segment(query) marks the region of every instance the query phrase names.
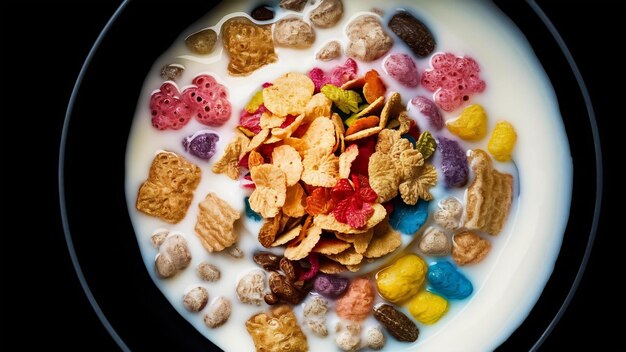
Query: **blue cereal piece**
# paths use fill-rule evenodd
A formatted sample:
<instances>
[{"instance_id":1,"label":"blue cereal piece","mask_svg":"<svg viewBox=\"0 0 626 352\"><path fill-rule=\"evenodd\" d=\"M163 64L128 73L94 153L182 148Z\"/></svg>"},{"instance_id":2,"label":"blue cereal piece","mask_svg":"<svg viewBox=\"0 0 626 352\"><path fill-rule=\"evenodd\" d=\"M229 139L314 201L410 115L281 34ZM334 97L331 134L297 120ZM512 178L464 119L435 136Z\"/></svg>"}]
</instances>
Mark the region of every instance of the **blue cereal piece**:
<instances>
[{"instance_id":1,"label":"blue cereal piece","mask_svg":"<svg viewBox=\"0 0 626 352\"><path fill-rule=\"evenodd\" d=\"M263 218L259 214L252 210L249 201L249 197L245 197L244 199L246 216L249 218L254 220L255 221L259 221Z\"/></svg>"},{"instance_id":2,"label":"blue cereal piece","mask_svg":"<svg viewBox=\"0 0 626 352\"><path fill-rule=\"evenodd\" d=\"M448 261L442 261L430 265L428 275L429 283L433 290L449 299L464 299L471 295L473 291L473 284Z\"/></svg>"},{"instance_id":3,"label":"blue cereal piece","mask_svg":"<svg viewBox=\"0 0 626 352\"><path fill-rule=\"evenodd\" d=\"M414 205L409 205L405 204L401 197L396 197L392 202L394 209L390 216L389 221L390 224L393 229L404 234L411 235L415 234L422 226L426 221L428 217L428 210L429 202L421 199Z\"/></svg>"}]
</instances>

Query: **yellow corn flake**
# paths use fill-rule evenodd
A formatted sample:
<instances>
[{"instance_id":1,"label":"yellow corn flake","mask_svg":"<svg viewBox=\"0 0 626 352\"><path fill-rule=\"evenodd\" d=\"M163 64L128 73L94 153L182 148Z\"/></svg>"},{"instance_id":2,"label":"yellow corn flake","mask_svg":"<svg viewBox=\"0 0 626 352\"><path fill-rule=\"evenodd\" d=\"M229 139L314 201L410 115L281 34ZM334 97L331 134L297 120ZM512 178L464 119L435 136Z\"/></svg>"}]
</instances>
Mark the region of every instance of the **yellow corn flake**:
<instances>
[{"instance_id":1,"label":"yellow corn flake","mask_svg":"<svg viewBox=\"0 0 626 352\"><path fill-rule=\"evenodd\" d=\"M263 98L265 107L274 114L280 116L285 116L290 114L295 116L304 113L306 105L310 101L314 91L315 86L309 77L301 73L291 72L280 77L273 82L273 85L263 89Z\"/></svg>"},{"instance_id":2,"label":"yellow corn flake","mask_svg":"<svg viewBox=\"0 0 626 352\"><path fill-rule=\"evenodd\" d=\"M292 147L303 157L305 152L308 148L308 144L303 140L300 138L288 137L283 140L283 145L288 145Z\"/></svg>"},{"instance_id":3,"label":"yellow corn flake","mask_svg":"<svg viewBox=\"0 0 626 352\"><path fill-rule=\"evenodd\" d=\"M270 132L269 129L262 129L258 134L254 136L248 145L246 149L246 153L253 150L260 146L268 137Z\"/></svg>"},{"instance_id":4,"label":"yellow corn flake","mask_svg":"<svg viewBox=\"0 0 626 352\"><path fill-rule=\"evenodd\" d=\"M421 198L427 201L432 200L432 195L429 191L430 187L436 186L437 180L437 173L435 167L430 163L418 168L418 173L415 177L407 179L399 185L399 191L404 202L410 205L415 205L420 197Z\"/></svg>"},{"instance_id":5,"label":"yellow corn flake","mask_svg":"<svg viewBox=\"0 0 626 352\"><path fill-rule=\"evenodd\" d=\"M378 140L375 148L376 152L386 153L387 154L391 153L392 148L397 141L401 138L399 131L389 129L385 129L380 132L378 136Z\"/></svg>"},{"instance_id":6,"label":"yellow corn flake","mask_svg":"<svg viewBox=\"0 0 626 352\"><path fill-rule=\"evenodd\" d=\"M271 243L271 247L275 247L278 246L283 245L298 237L302 228L302 225L299 225L278 236L276 238L272 244Z\"/></svg>"},{"instance_id":7,"label":"yellow corn flake","mask_svg":"<svg viewBox=\"0 0 626 352\"><path fill-rule=\"evenodd\" d=\"M446 122L446 126L450 132L465 140L477 141L485 137L487 130L487 116L485 111L481 105L477 104L473 104L465 108L459 117L454 120Z\"/></svg>"},{"instance_id":8,"label":"yellow corn flake","mask_svg":"<svg viewBox=\"0 0 626 352\"><path fill-rule=\"evenodd\" d=\"M368 105L359 112L356 115L356 119L366 116L378 116L384 106L385 100L384 96L380 96L370 104Z\"/></svg>"},{"instance_id":9,"label":"yellow corn flake","mask_svg":"<svg viewBox=\"0 0 626 352\"><path fill-rule=\"evenodd\" d=\"M262 115L260 119L260 127L263 129L270 129L272 128L281 126L285 121L286 120L286 116L278 116L266 111Z\"/></svg>"},{"instance_id":10,"label":"yellow corn flake","mask_svg":"<svg viewBox=\"0 0 626 352\"><path fill-rule=\"evenodd\" d=\"M351 144L339 157L339 178L349 178L350 174L351 166L353 162L357 157L359 153L357 144Z\"/></svg>"},{"instance_id":11,"label":"yellow corn flake","mask_svg":"<svg viewBox=\"0 0 626 352\"><path fill-rule=\"evenodd\" d=\"M517 135L512 125L506 121L498 121L496 124L488 144L488 150L497 161L503 162L510 161L512 152L516 143Z\"/></svg>"},{"instance_id":12,"label":"yellow corn flake","mask_svg":"<svg viewBox=\"0 0 626 352\"><path fill-rule=\"evenodd\" d=\"M217 174L224 173L233 180L237 180L240 174L239 165L239 161L246 151L249 144L249 139L244 134L237 130L234 137L226 147L222 158L213 165L212 171Z\"/></svg>"},{"instance_id":13,"label":"yellow corn flake","mask_svg":"<svg viewBox=\"0 0 626 352\"><path fill-rule=\"evenodd\" d=\"M306 150L302 164L304 168L302 175L302 180L306 183L313 186L329 187L333 187L338 180L338 168L339 164L338 157L322 148L314 148Z\"/></svg>"},{"instance_id":14,"label":"yellow corn flake","mask_svg":"<svg viewBox=\"0 0 626 352\"><path fill-rule=\"evenodd\" d=\"M309 123L319 117L331 117L331 111L332 101L326 97L323 93L316 93L306 105L304 113L305 115L304 123Z\"/></svg>"},{"instance_id":15,"label":"yellow corn flake","mask_svg":"<svg viewBox=\"0 0 626 352\"><path fill-rule=\"evenodd\" d=\"M337 274L346 271L346 267L343 265L335 261L329 259L323 256L322 255L319 259L319 271L326 274Z\"/></svg>"},{"instance_id":16,"label":"yellow corn flake","mask_svg":"<svg viewBox=\"0 0 626 352\"><path fill-rule=\"evenodd\" d=\"M375 126L349 135L344 137L347 142L348 141L353 141L371 136L375 134L378 134L383 128L380 126Z\"/></svg>"},{"instance_id":17,"label":"yellow corn flake","mask_svg":"<svg viewBox=\"0 0 626 352\"><path fill-rule=\"evenodd\" d=\"M313 249L312 252L327 255L337 254L342 252L346 250L352 246L345 242L338 239L330 238L324 238L319 241Z\"/></svg>"},{"instance_id":18,"label":"yellow corn flake","mask_svg":"<svg viewBox=\"0 0 626 352\"><path fill-rule=\"evenodd\" d=\"M326 255L326 257L339 263L346 266L351 265L356 265L360 264L363 258L362 254L357 253L353 247L350 248L341 252L337 254Z\"/></svg>"},{"instance_id":19,"label":"yellow corn flake","mask_svg":"<svg viewBox=\"0 0 626 352\"><path fill-rule=\"evenodd\" d=\"M306 196L304 190L300 184L297 183L287 188L286 193L286 199L282 209L283 213L287 216L297 218L305 215L305 202Z\"/></svg>"},{"instance_id":20,"label":"yellow corn flake","mask_svg":"<svg viewBox=\"0 0 626 352\"><path fill-rule=\"evenodd\" d=\"M321 214L314 217L314 224L320 227L324 230L337 232L345 234L358 234L363 233L372 228L382 221L385 217L387 213L384 207L380 204L377 203L372 205L374 212L367 221L365 226L360 229L356 229L347 224L342 223L336 220L332 213L328 214Z\"/></svg>"},{"instance_id":21,"label":"yellow corn flake","mask_svg":"<svg viewBox=\"0 0 626 352\"><path fill-rule=\"evenodd\" d=\"M264 157L261 154L254 150L252 150L249 155L248 160L248 167L250 170L255 167L261 165L265 163Z\"/></svg>"},{"instance_id":22,"label":"yellow corn flake","mask_svg":"<svg viewBox=\"0 0 626 352\"><path fill-rule=\"evenodd\" d=\"M345 148L345 144L344 139L345 131L343 121L337 113L333 113L331 119L334 125L336 142L333 148L333 153L338 149L340 149L340 152L343 153Z\"/></svg>"},{"instance_id":23,"label":"yellow corn flake","mask_svg":"<svg viewBox=\"0 0 626 352\"><path fill-rule=\"evenodd\" d=\"M237 126L237 129L247 137L250 138L254 137L256 134L256 133L242 126Z\"/></svg>"},{"instance_id":24,"label":"yellow corn flake","mask_svg":"<svg viewBox=\"0 0 626 352\"><path fill-rule=\"evenodd\" d=\"M315 246L321 237L322 230L319 226L312 225L306 230L305 234L288 245L284 252L284 256L290 260L299 260L305 258L311 251Z\"/></svg>"},{"instance_id":25,"label":"yellow corn flake","mask_svg":"<svg viewBox=\"0 0 626 352\"><path fill-rule=\"evenodd\" d=\"M251 177L256 187L249 199L251 209L260 214L265 218L270 218L277 215L280 208L284 205L286 198L286 177L283 171L275 165L269 164L265 164L255 167L251 171Z\"/></svg>"},{"instance_id":26,"label":"yellow corn flake","mask_svg":"<svg viewBox=\"0 0 626 352\"><path fill-rule=\"evenodd\" d=\"M287 186L294 186L300 179L303 169L301 158L298 152L292 147L288 145L282 145L273 149L272 156L272 164L280 168L285 173L287 181Z\"/></svg>"},{"instance_id":27,"label":"yellow corn flake","mask_svg":"<svg viewBox=\"0 0 626 352\"><path fill-rule=\"evenodd\" d=\"M354 240L353 244L354 248L357 253L362 254L366 251L373 236L373 228L365 232L365 233L357 235L354 235Z\"/></svg>"},{"instance_id":28,"label":"yellow corn flake","mask_svg":"<svg viewBox=\"0 0 626 352\"><path fill-rule=\"evenodd\" d=\"M401 235L390 227L387 218L385 220L379 223L374 229L374 233L367 249L363 255L367 258L378 258L394 251L402 244Z\"/></svg>"},{"instance_id":29,"label":"yellow corn flake","mask_svg":"<svg viewBox=\"0 0 626 352\"><path fill-rule=\"evenodd\" d=\"M411 119L406 111L402 111L398 116L397 120L399 121L399 126L398 131L400 135L404 135L405 134L409 131L411 122Z\"/></svg>"},{"instance_id":30,"label":"yellow corn flake","mask_svg":"<svg viewBox=\"0 0 626 352\"><path fill-rule=\"evenodd\" d=\"M358 264L354 265L346 265L346 268L351 272L358 272L360 270L362 262Z\"/></svg>"},{"instance_id":31,"label":"yellow corn flake","mask_svg":"<svg viewBox=\"0 0 626 352\"><path fill-rule=\"evenodd\" d=\"M333 122L329 118L321 117L313 120L304 134L301 139L305 141L309 147L314 147L323 149L329 153L331 153L336 142L336 136Z\"/></svg>"},{"instance_id":32,"label":"yellow corn flake","mask_svg":"<svg viewBox=\"0 0 626 352\"><path fill-rule=\"evenodd\" d=\"M401 99L400 94L396 92L392 92L385 104L380 115L380 122L379 126L382 128L386 126L388 121L396 117L400 112L402 108Z\"/></svg>"},{"instance_id":33,"label":"yellow corn flake","mask_svg":"<svg viewBox=\"0 0 626 352\"><path fill-rule=\"evenodd\" d=\"M284 128L276 127L272 129L272 136L274 136L278 138L283 139L290 137L292 133L296 131L300 126L303 123L305 115L301 114L296 117L296 119L290 125Z\"/></svg>"},{"instance_id":34,"label":"yellow corn flake","mask_svg":"<svg viewBox=\"0 0 626 352\"><path fill-rule=\"evenodd\" d=\"M398 190L400 179L397 168L394 161L388 153L376 152L371 155L368 165L369 181L371 188L375 191L378 196L377 201L381 203L387 202L393 198L398 194Z\"/></svg>"},{"instance_id":35,"label":"yellow corn flake","mask_svg":"<svg viewBox=\"0 0 626 352\"><path fill-rule=\"evenodd\" d=\"M351 90L362 89L366 83L364 77L359 77L361 78L356 78L346 82L339 87L344 90Z\"/></svg>"}]
</instances>

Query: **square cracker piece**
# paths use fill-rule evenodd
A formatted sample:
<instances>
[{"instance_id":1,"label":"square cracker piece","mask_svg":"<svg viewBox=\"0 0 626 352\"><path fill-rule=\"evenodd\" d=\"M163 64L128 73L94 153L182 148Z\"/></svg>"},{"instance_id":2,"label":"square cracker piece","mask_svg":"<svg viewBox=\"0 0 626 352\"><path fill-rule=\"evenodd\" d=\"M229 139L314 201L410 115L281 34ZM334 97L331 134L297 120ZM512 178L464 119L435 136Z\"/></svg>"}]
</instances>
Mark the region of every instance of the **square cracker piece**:
<instances>
[{"instance_id":1,"label":"square cracker piece","mask_svg":"<svg viewBox=\"0 0 626 352\"><path fill-rule=\"evenodd\" d=\"M145 214L157 217L169 223L177 223L184 218L193 198L193 192L197 187L200 181L201 172L200 168L175 153L165 151L157 154L153 160L149 173L148 178L140 187L136 204L136 208Z\"/></svg>"}]
</instances>

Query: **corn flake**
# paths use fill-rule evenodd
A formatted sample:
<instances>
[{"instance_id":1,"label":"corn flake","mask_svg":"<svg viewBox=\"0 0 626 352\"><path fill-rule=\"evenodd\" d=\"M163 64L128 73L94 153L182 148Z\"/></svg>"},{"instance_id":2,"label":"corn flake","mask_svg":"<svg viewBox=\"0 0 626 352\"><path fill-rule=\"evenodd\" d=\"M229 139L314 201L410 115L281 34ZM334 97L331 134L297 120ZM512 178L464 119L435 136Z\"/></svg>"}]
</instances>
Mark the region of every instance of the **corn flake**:
<instances>
[{"instance_id":1,"label":"corn flake","mask_svg":"<svg viewBox=\"0 0 626 352\"><path fill-rule=\"evenodd\" d=\"M400 182L400 177L394 159L388 154L380 152L376 152L371 155L368 165L369 181L371 188L375 191L378 196L377 202L383 203L388 201L395 197L398 193L398 189Z\"/></svg>"},{"instance_id":2,"label":"corn flake","mask_svg":"<svg viewBox=\"0 0 626 352\"><path fill-rule=\"evenodd\" d=\"M385 100L385 96L380 96L356 115L358 119L359 118L365 116L376 115L377 117L382 110L384 105Z\"/></svg>"},{"instance_id":3,"label":"corn flake","mask_svg":"<svg viewBox=\"0 0 626 352\"><path fill-rule=\"evenodd\" d=\"M366 82L364 77L359 77L346 82L339 87L344 90L355 90L363 88Z\"/></svg>"},{"instance_id":4,"label":"corn flake","mask_svg":"<svg viewBox=\"0 0 626 352\"><path fill-rule=\"evenodd\" d=\"M309 77L301 73L291 72L280 77L273 82L273 85L263 89L263 98L265 107L274 114L279 116L294 115L299 115L303 113L307 104L311 99L315 88L314 84Z\"/></svg>"},{"instance_id":5,"label":"corn flake","mask_svg":"<svg viewBox=\"0 0 626 352\"><path fill-rule=\"evenodd\" d=\"M254 150L252 150L249 155L248 158L248 167L250 170L255 167L261 165L265 163L264 157L261 154Z\"/></svg>"},{"instance_id":6,"label":"corn flake","mask_svg":"<svg viewBox=\"0 0 626 352\"><path fill-rule=\"evenodd\" d=\"M326 255L326 257L339 263L343 265L356 265L360 264L363 258L363 255L356 252L354 248L351 247L337 254Z\"/></svg>"},{"instance_id":7,"label":"corn flake","mask_svg":"<svg viewBox=\"0 0 626 352\"><path fill-rule=\"evenodd\" d=\"M373 204L372 207L374 212L367 221L365 226L360 229L353 229L350 225L342 223L336 220L332 214L321 214L314 217L314 224L320 227L324 230L333 231L345 234L358 234L366 232L369 229L375 226L383 220L387 213L384 207L380 204Z\"/></svg>"},{"instance_id":8,"label":"corn flake","mask_svg":"<svg viewBox=\"0 0 626 352\"><path fill-rule=\"evenodd\" d=\"M345 136L345 141L353 141L371 136L375 134L377 134L383 129L381 126L377 126L371 128L365 129L350 135Z\"/></svg>"},{"instance_id":9,"label":"corn flake","mask_svg":"<svg viewBox=\"0 0 626 352\"><path fill-rule=\"evenodd\" d=\"M277 233L279 232L281 225L282 214L279 212L274 218L266 218L260 230L258 235L258 239L259 243L265 247L269 247L274 241Z\"/></svg>"},{"instance_id":10,"label":"corn flake","mask_svg":"<svg viewBox=\"0 0 626 352\"><path fill-rule=\"evenodd\" d=\"M275 115L267 111L261 115L260 122L260 127L263 129L270 129L272 128L281 126L285 121L286 120L286 116L281 116Z\"/></svg>"},{"instance_id":11,"label":"corn flake","mask_svg":"<svg viewBox=\"0 0 626 352\"><path fill-rule=\"evenodd\" d=\"M292 186L287 187L285 204L283 206L282 210L284 214L290 217L300 217L305 215L305 200L306 198L304 190L300 184L297 183Z\"/></svg>"},{"instance_id":12,"label":"corn flake","mask_svg":"<svg viewBox=\"0 0 626 352\"><path fill-rule=\"evenodd\" d=\"M288 145L282 145L273 149L272 156L272 164L281 169L285 174L287 182L287 186L294 186L300 179L303 169L301 158L298 152L292 147Z\"/></svg>"},{"instance_id":13,"label":"corn flake","mask_svg":"<svg viewBox=\"0 0 626 352\"><path fill-rule=\"evenodd\" d=\"M386 102L382 110L380 117L380 126L382 127L386 126L388 121L396 117L400 112L402 108L401 101L401 97L399 93L393 92L389 97Z\"/></svg>"},{"instance_id":14,"label":"corn flake","mask_svg":"<svg viewBox=\"0 0 626 352\"><path fill-rule=\"evenodd\" d=\"M352 162L356 159L359 153L357 144L351 144L339 157L339 178L343 179L344 178L349 178L350 175Z\"/></svg>"},{"instance_id":15,"label":"corn flake","mask_svg":"<svg viewBox=\"0 0 626 352\"><path fill-rule=\"evenodd\" d=\"M267 218L275 217L278 213L280 208L284 205L286 198L286 177L283 171L276 166L269 164L264 164L251 169L251 180L255 183L256 187L249 199L251 209Z\"/></svg>"},{"instance_id":16,"label":"corn flake","mask_svg":"<svg viewBox=\"0 0 626 352\"><path fill-rule=\"evenodd\" d=\"M322 118L317 118L311 122L305 133L301 139L305 141L308 147L314 147L324 149L326 152L331 153L336 143L336 136L333 122L329 118L321 117Z\"/></svg>"},{"instance_id":17,"label":"corn flake","mask_svg":"<svg viewBox=\"0 0 626 352\"><path fill-rule=\"evenodd\" d=\"M273 247L283 245L298 237L302 228L302 225L297 225L297 226L278 236L275 240L271 245Z\"/></svg>"},{"instance_id":18,"label":"corn flake","mask_svg":"<svg viewBox=\"0 0 626 352\"><path fill-rule=\"evenodd\" d=\"M346 267L343 265L335 261L329 259L323 256L322 255L319 259L319 271L326 274L337 274L346 271Z\"/></svg>"},{"instance_id":19,"label":"corn flake","mask_svg":"<svg viewBox=\"0 0 626 352\"><path fill-rule=\"evenodd\" d=\"M297 130L300 127L304 120L305 116L304 114L299 114L296 118L290 125L284 128L276 127L272 129L272 136L274 136L280 139L285 139L291 136L291 134Z\"/></svg>"},{"instance_id":20,"label":"corn flake","mask_svg":"<svg viewBox=\"0 0 626 352\"><path fill-rule=\"evenodd\" d=\"M400 246L402 242L401 239L401 235L390 227L387 218L374 228L373 236L366 251L363 255L367 258L378 258L392 252Z\"/></svg>"},{"instance_id":21,"label":"corn flake","mask_svg":"<svg viewBox=\"0 0 626 352\"><path fill-rule=\"evenodd\" d=\"M369 116L367 117L359 118L346 130L345 135L346 137L356 133L379 125L379 118L376 116Z\"/></svg>"},{"instance_id":22,"label":"corn flake","mask_svg":"<svg viewBox=\"0 0 626 352\"><path fill-rule=\"evenodd\" d=\"M322 229L318 226L312 225L305 230L304 226L301 230L300 236L289 244L285 250L284 255L287 259L292 260L299 260L304 258L308 255L318 242L321 237Z\"/></svg>"},{"instance_id":23,"label":"corn flake","mask_svg":"<svg viewBox=\"0 0 626 352\"><path fill-rule=\"evenodd\" d=\"M333 148L333 154L338 148L342 154L345 149L345 144L344 137L345 133L344 124L341 118L337 113L333 113L331 119L333 123L335 131L336 142Z\"/></svg>"},{"instance_id":24,"label":"corn flake","mask_svg":"<svg viewBox=\"0 0 626 352\"><path fill-rule=\"evenodd\" d=\"M387 154L391 153L392 148L397 141L401 138L399 131L389 129L385 129L380 132L378 136L378 140L375 148L376 152L386 153Z\"/></svg>"},{"instance_id":25,"label":"corn flake","mask_svg":"<svg viewBox=\"0 0 626 352\"><path fill-rule=\"evenodd\" d=\"M240 174L239 165L239 161L246 153L249 143L249 139L244 134L237 130L234 137L226 147L222 158L213 165L212 171L217 174L224 173L233 180L237 180Z\"/></svg>"},{"instance_id":26,"label":"corn flake","mask_svg":"<svg viewBox=\"0 0 626 352\"><path fill-rule=\"evenodd\" d=\"M304 123L309 123L319 117L330 117L331 113L332 101L326 97L323 93L316 93L309 101L306 106L304 112L305 116Z\"/></svg>"},{"instance_id":27,"label":"corn flake","mask_svg":"<svg viewBox=\"0 0 626 352\"><path fill-rule=\"evenodd\" d=\"M314 148L306 150L303 162L304 169L302 175L302 180L306 183L313 186L330 187L334 186L338 179L338 167L339 162L337 157L326 150L322 148Z\"/></svg>"},{"instance_id":28,"label":"corn flake","mask_svg":"<svg viewBox=\"0 0 626 352\"><path fill-rule=\"evenodd\" d=\"M313 252L326 255L331 255L340 253L346 250L352 246L350 244L335 238L321 238L315 246L312 251Z\"/></svg>"}]
</instances>

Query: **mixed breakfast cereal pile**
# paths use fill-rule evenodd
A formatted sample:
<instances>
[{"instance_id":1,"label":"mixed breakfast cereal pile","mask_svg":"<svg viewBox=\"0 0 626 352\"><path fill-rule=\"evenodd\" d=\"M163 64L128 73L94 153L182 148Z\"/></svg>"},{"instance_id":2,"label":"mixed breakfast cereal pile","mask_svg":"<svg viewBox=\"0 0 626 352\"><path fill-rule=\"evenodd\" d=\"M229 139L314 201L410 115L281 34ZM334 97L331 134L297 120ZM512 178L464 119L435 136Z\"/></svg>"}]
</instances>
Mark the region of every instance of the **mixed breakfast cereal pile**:
<instances>
[{"instance_id":1,"label":"mixed breakfast cereal pile","mask_svg":"<svg viewBox=\"0 0 626 352\"><path fill-rule=\"evenodd\" d=\"M511 123L500 121L488 131L488 108L470 101L488 87L480 76L481 67L472 57L437 51L437 42L428 27L409 12L397 10L385 24L376 11L354 18L345 28L345 36L320 46L315 59L335 63L329 71L315 66L307 70L285 72L269 82L258 82L258 90L248 93L220 83L219 77L200 73L190 82L179 82L184 66L169 64L160 71L165 82L150 96L151 126L166 133L178 131L193 119L208 127L181 138L187 156L168 151L158 151L137 196L136 209L170 224L170 230L158 229L151 238L158 251L154 268L163 281L188 268L192 259L186 237L175 232L176 224L186 217L201 179L223 173L246 190L244 214L213 192L202 195L194 231L209 256L225 250L234 257L244 256L258 264L258 269L245 274L232 287L240 302L220 297L209 305L207 288L199 286L183 296L185 309L203 313L207 328L218 330L243 303L260 306L259 314L251 315L241 330L248 332L258 351L307 351L307 335L334 339L341 350L383 349L386 337L409 343L418 340L420 326L434 324L448 311L449 301L467 299L474 289L460 267L479 264L490 252L490 237L501 233L513 201L514 178L495 169L493 160L510 163L517 135ZM275 47L306 48L316 45L316 30L333 27L344 15L342 0L322 0L305 18L301 14L308 1L284 0L279 5L292 15L274 21L274 8L257 6L250 15L227 19L218 33L210 28L190 35L184 43L193 55L206 55L222 47L228 60L229 75L243 77L281 61ZM244 217L261 222L256 253L242 253L237 246L239 236L234 225ZM195 268L199 279L209 282L222 280L219 267L204 261ZM448 189L466 189L464 200L451 195L435 198L430 189L441 183ZM239 123L233 139L222 140L219 127L238 117ZM403 96L390 87L416 88L425 87L432 95ZM252 97L242 111L235 111L228 97L234 94ZM380 324L363 332L361 323L372 315ZM404 250L402 236L415 236L414 250ZM342 322L331 327L325 316L333 309ZM490 135L486 149L466 149L467 143L483 142ZM303 304L303 319L294 315L294 307ZM372 263L381 270L371 273L361 269ZM375 68L362 70L361 63L375 63ZM441 111L459 116L446 121ZM222 155L216 155L218 143L225 144ZM423 116L421 124L408 112ZM436 258L429 266L426 258ZM423 228L430 218L432 226Z\"/></svg>"}]
</instances>

